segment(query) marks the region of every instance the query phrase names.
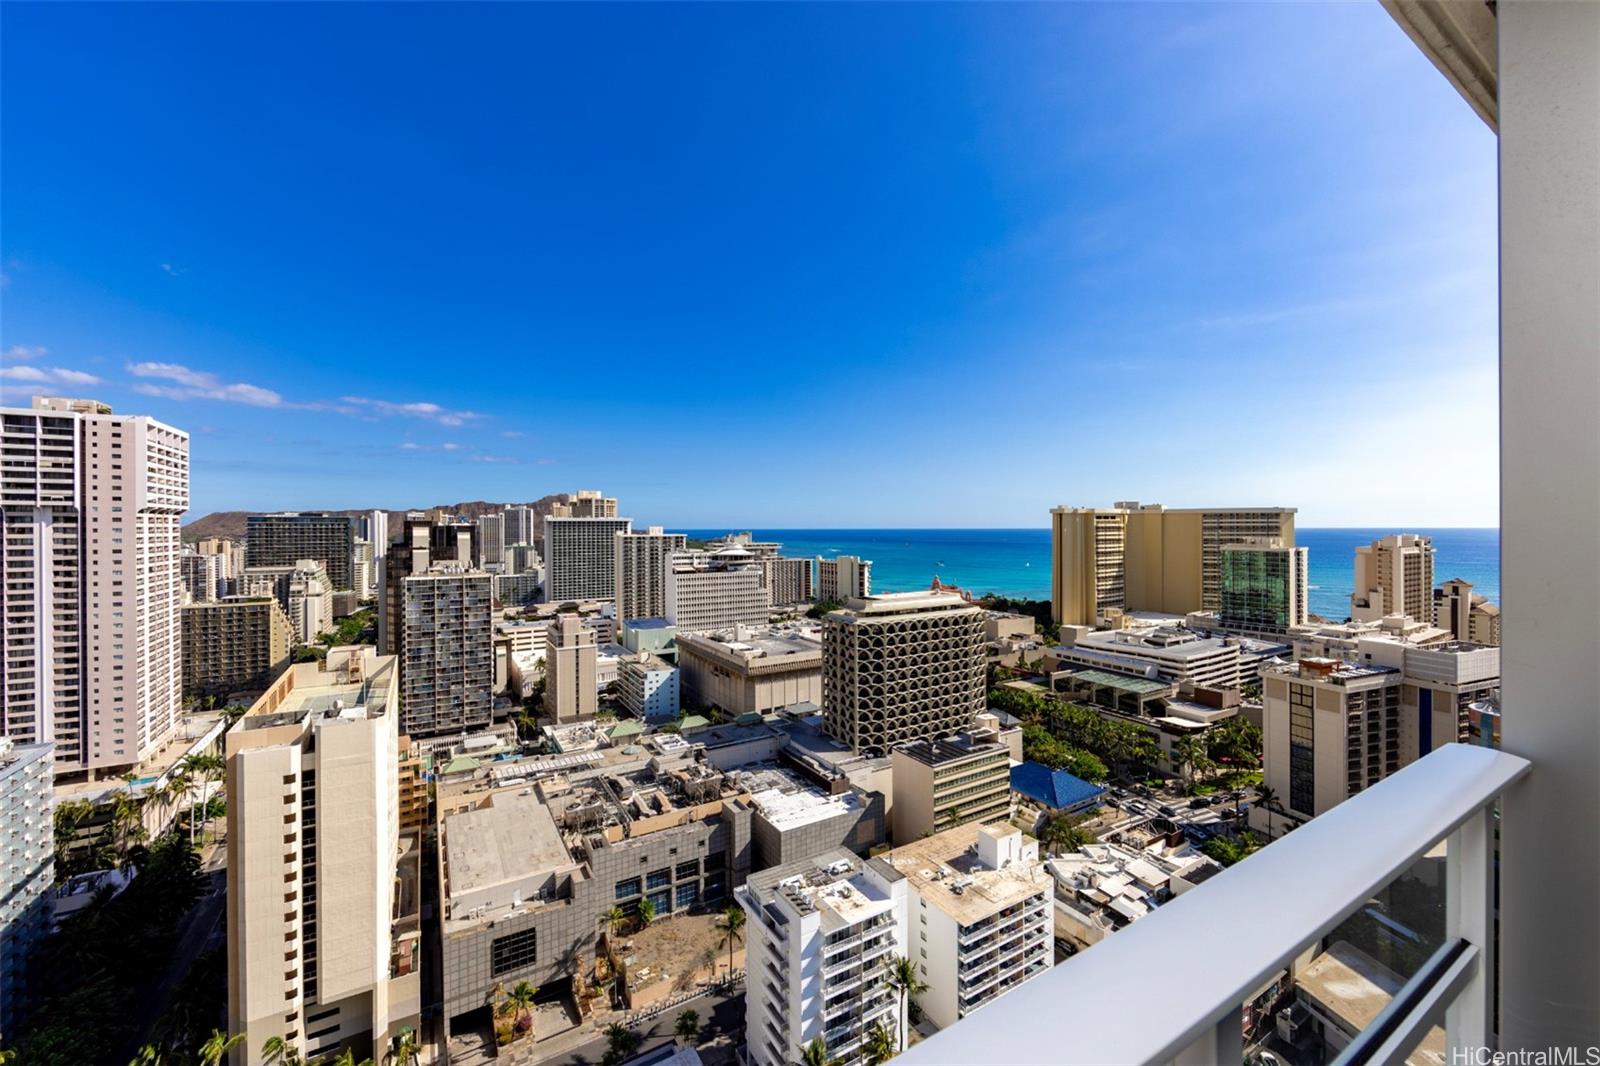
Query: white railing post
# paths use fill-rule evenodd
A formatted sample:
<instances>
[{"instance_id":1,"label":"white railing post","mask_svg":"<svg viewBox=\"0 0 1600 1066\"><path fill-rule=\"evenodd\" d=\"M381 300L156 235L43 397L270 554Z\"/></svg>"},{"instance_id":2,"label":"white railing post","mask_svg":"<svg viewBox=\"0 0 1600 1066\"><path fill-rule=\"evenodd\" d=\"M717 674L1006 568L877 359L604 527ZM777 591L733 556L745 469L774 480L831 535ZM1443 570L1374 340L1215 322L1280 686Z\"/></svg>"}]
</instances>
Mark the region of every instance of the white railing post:
<instances>
[{"instance_id":1,"label":"white railing post","mask_svg":"<svg viewBox=\"0 0 1600 1066\"><path fill-rule=\"evenodd\" d=\"M1494 894L1495 862L1495 805L1490 803L1474 813L1448 838L1446 865L1446 940L1461 938L1478 950L1478 964L1473 975L1446 1011L1446 1036L1452 1062L1477 1061L1475 1050L1491 1046L1494 1014L1495 935Z\"/></svg>"}]
</instances>

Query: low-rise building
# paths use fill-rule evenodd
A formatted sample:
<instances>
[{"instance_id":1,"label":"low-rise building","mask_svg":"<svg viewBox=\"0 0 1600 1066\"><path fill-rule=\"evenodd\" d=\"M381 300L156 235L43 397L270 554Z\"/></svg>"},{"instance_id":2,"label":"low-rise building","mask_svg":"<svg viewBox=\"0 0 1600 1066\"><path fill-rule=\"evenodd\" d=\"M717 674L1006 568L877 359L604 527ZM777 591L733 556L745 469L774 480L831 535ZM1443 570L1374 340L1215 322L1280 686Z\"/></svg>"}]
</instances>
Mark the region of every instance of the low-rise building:
<instances>
[{"instance_id":1,"label":"low-rise building","mask_svg":"<svg viewBox=\"0 0 1600 1066\"><path fill-rule=\"evenodd\" d=\"M668 660L676 660L676 628L663 618L638 618L622 622L618 628L617 641L634 654L649 653Z\"/></svg>"},{"instance_id":2,"label":"low-rise building","mask_svg":"<svg viewBox=\"0 0 1600 1066\"><path fill-rule=\"evenodd\" d=\"M693 706L718 708L730 716L766 712L802 703L820 704L822 693L822 635L816 626L780 625L736 628L710 633L681 633L675 638L685 701Z\"/></svg>"},{"instance_id":3,"label":"low-rise building","mask_svg":"<svg viewBox=\"0 0 1600 1066\"><path fill-rule=\"evenodd\" d=\"M980 715L974 727L947 738L910 741L892 748L890 755L893 769L893 839L898 846L970 822L986 823L1007 821L1011 813L1011 748L999 738L999 722L993 715Z\"/></svg>"},{"instance_id":4,"label":"low-rise building","mask_svg":"<svg viewBox=\"0 0 1600 1066\"><path fill-rule=\"evenodd\" d=\"M1038 845L1010 825L968 823L899 847L880 859L907 883L908 955L927 988L915 998L925 1017L940 1028L948 1026L1018 986L1048 971L1054 960L1052 897L1055 883L1038 856Z\"/></svg>"},{"instance_id":5,"label":"low-rise building","mask_svg":"<svg viewBox=\"0 0 1600 1066\"><path fill-rule=\"evenodd\" d=\"M1020 802L1038 814L1033 824L1036 829L1045 817L1091 810L1100 806L1106 794L1106 787L1080 779L1065 770L1052 768L1033 761L1025 761L1009 767L1009 786Z\"/></svg>"},{"instance_id":6,"label":"low-rise building","mask_svg":"<svg viewBox=\"0 0 1600 1066\"><path fill-rule=\"evenodd\" d=\"M749 790L752 809L753 868L760 869L787 864L840 848L864 855L885 841L885 797L852 787L847 780L832 778L822 787L802 774L773 765L747 767L738 774L741 785Z\"/></svg>"},{"instance_id":7,"label":"low-rise building","mask_svg":"<svg viewBox=\"0 0 1600 1066\"><path fill-rule=\"evenodd\" d=\"M1143 847L1134 844L1094 843L1048 860L1045 865L1055 880L1055 934L1083 950L1221 871L1219 864L1188 844L1168 845L1164 837L1156 837Z\"/></svg>"},{"instance_id":8,"label":"low-rise building","mask_svg":"<svg viewBox=\"0 0 1600 1066\"><path fill-rule=\"evenodd\" d=\"M823 1039L829 1057L846 1066L861 1064L867 1035L878 1023L903 1032L898 995L889 978L891 960L907 952L907 881L880 860L864 861L842 848L754 874L734 894L744 911L747 960L745 1004L749 1061L755 1066L785 1066L800 1059L802 1049L814 1039Z\"/></svg>"},{"instance_id":9,"label":"low-rise building","mask_svg":"<svg viewBox=\"0 0 1600 1066\"><path fill-rule=\"evenodd\" d=\"M265 688L288 663L295 638L294 626L276 599L264 597L231 597L217 601L185 605L181 610L183 661L183 688L186 695L224 695L237 691Z\"/></svg>"},{"instance_id":10,"label":"low-rise building","mask_svg":"<svg viewBox=\"0 0 1600 1066\"><path fill-rule=\"evenodd\" d=\"M1179 625L1140 626L1106 631L1085 631L1072 627L1062 627L1063 644L1050 649L1046 657L1046 670L1057 670L1073 666L1096 667L1133 674L1153 673L1167 680L1214 688L1237 688L1241 682L1241 640L1232 636L1208 637Z\"/></svg>"},{"instance_id":11,"label":"low-rise building","mask_svg":"<svg viewBox=\"0 0 1600 1066\"><path fill-rule=\"evenodd\" d=\"M542 576L537 568L512 574L500 573L493 575L493 597L496 606L526 606L537 602L542 589Z\"/></svg>"},{"instance_id":12,"label":"low-rise building","mask_svg":"<svg viewBox=\"0 0 1600 1066\"><path fill-rule=\"evenodd\" d=\"M630 653L620 660L618 668L619 696L621 704L634 715L649 720L663 720L676 718L679 712L680 700L678 670L654 655L646 654L634 655Z\"/></svg>"}]
</instances>

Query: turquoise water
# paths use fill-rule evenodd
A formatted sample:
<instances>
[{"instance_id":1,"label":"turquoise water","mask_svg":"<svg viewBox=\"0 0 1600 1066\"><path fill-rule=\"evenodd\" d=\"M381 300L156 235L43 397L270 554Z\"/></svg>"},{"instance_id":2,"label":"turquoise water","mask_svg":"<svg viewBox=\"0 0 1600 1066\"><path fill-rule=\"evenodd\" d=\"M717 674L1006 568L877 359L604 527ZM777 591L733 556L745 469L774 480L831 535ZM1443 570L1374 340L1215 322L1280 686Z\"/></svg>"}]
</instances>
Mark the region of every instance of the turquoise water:
<instances>
[{"instance_id":1,"label":"turquoise water","mask_svg":"<svg viewBox=\"0 0 1600 1066\"><path fill-rule=\"evenodd\" d=\"M936 574L942 582L980 593L994 593L1015 598L1048 599L1050 587L1049 529L940 530L932 529L754 530L758 539L782 542L785 554L797 556L857 555L873 561L873 584L875 591L905 591L927 588ZM1437 581L1458 577L1473 583L1476 591L1497 603L1499 598L1498 529L1432 529L1398 526L1384 529L1298 528L1297 543L1310 549L1311 611L1331 619L1345 619L1352 587L1355 547L1392 532L1416 532L1433 537ZM728 530L686 530L691 537L714 538Z\"/></svg>"}]
</instances>

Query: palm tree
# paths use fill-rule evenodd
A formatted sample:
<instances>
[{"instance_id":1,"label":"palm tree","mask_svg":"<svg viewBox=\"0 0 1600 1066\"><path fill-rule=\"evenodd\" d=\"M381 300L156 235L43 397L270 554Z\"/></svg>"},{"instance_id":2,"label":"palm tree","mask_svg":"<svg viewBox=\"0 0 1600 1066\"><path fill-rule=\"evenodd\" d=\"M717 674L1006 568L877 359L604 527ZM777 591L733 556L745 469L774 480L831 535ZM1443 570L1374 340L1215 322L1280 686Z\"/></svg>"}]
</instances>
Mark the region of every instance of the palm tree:
<instances>
[{"instance_id":1,"label":"palm tree","mask_svg":"<svg viewBox=\"0 0 1600 1066\"><path fill-rule=\"evenodd\" d=\"M602 1059L603 1066L616 1066L631 1056L638 1047L642 1039L639 1034L617 1023L612 1023L605 1030L608 1047Z\"/></svg>"},{"instance_id":2,"label":"palm tree","mask_svg":"<svg viewBox=\"0 0 1600 1066\"><path fill-rule=\"evenodd\" d=\"M1267 834L1270 839L1273 835L1272 813L1279 809L1279 797L1275 790L1269 786L1263 784L1257 787L1257 803L1267 811Z\"/></svg>"},{"instance_id":3,"label":"palm tree","mask_svg":"<svg viewBox=\"0 0 1600 1066\"><path fill-rule=\"evenodd\" d=\"M128 1066L165 1066L166 1060L165 1049L157 1044L153 1043L147 1043L140 1047ZM7 1066L15 1061L15 1051L8 1050L0 1053L0 1064Z\"/></svg>"},{"instance_id":4,"label":"palm tree","mask_svg":"<svg viewBox=\"0 0 1600 1066\"><path fill-rule=\"evenodd\" d=\"M413 1030L405 1028L394 1040L390 1049L384 1056L385 1066L411 1066L419 1060L420 1045Z\"/></svg>"},{"instance_id":5,"label":"palm tree","mask_svg":"<svg viewBox=\"0 0 1600 1066\"><path fill-rule=\"evenodd\" d=\"M685 1009L677 1015L674 1026L674 1036L686 1046L690 1046L697 1040L699 1032L699 1017L698 1012L692 1009Z\"/></svg>"},{"instance_id":6,"label":"palm tree","mask_svg":"<svg viewBox=\"0 0 1600 1066\"><path fill-rule=\"evenodd\" d=\"M928 990L929 986L919 978L916 964L910 958L903 956L896 956L890 965L889 980L890 985L899 991L901 1002L900 1014L901 1028L906 1039L909 1035L909 1001L911 997L920 995Z\"/></svg>"},{"instance_id":7,"label":"palm tree","mask_svg":"<svg viewBox=\"0 0 1600 1066\"><path fill-rule=\"evenodd\" d=\"M637 915L641 928L646 927L655 919L657 912L655 904L650 899L644 899L638 904Z\"/></svg>"},{"instance_id":8,"label":"palm tree","mask_svg":"<svg viewBox=\"0 0 1600 1066\"><path fill-rule=\"evenodd\" d=\"M206 796L210 773L207 757L202 754L190 754L180 761L178 769L186 791L192 791L198 784L201 794L203 803ZM191 848L195 843L196 803L191 796L189 806L189 823Z\"/></svg>"},{"instance_id":9,"label":"palm tree","mask_svg":"<svg viewBox=\"0 0 1600 1066\"><path fill-rule=\"evenodd\" d=\"M610 936L614 939L627 920L626 912L619 906L614 906L604 914L603 919L607 925Z\"/></svg>"},{"instance_id":10,"label":"palm tree","mask_svg":"<svg viewBox=\"0 0 1600 1066\"><path fill-rule=\"evenodd\" d=\"M365 1058L359 1061L355 1060L353 1052L349 1047L345 1047L335 1056L330 1059L325 1057L317 1061L313 1066L375 1066L371 1058Z\"/></svg>"},{"instance_id":11,"label":"palm tree","mask_svg":"<svg viewBox=\"0 0 1600 1066\"><path fill-rule=\"evenodd\" d=\"M739 905L729 905L724 911L718 922L718 926L728 947L729 961L729 979L732 980L734 970L733 961L735 946L742 941L742 932L746 919L745 913Z\"/></svg>"},{"instance_id":12,"label":"palm tree","mask_svg":"<svg viewBox=\"0 0 1600 1066\"><path fill-rule=\"evenodd\" d=\"M863 1053L868 1066L880 1066L896 1055L897 1039L895 1033L879 1021L867 1032Z\"/></svg>"},{"instance_id":13,"label":"palm tree","mask_svg":"<svg viewBox=\"0 0 1600 1066\"><path fill-rule=\"evenodd\" d=\"M197 1056L200 1066L219 1066L230 1050L247 1039L243 1032L230 1036L223 1031L214 1029L210 1037L202 1044Z\"/></svg>"},{"instance_id":14,"label":"palm tree","mask_svg":"<svg viewBox=\"0 0 1600 1066\"><path fill-rule=\"evenodd\" d=\"M261 1049L262 1061L267 1066L301 1066L302 1060L298 1049L291 1043L278 1036L272 1036L264 1042Z\"/></svg>"},{"instance_id":15,"label":"palm tree","mask_svg":"<svg viewBox=\"0 0 1600 1066\"><path fill-rule=\"evenodd\" d=\"M532 1032L532 1008L539 989L526 980L520 980L509 992L506 1005L507 1013L512 1015L513 1027L517 1026L525 1015L528 1019L529 1031Z\"/></svg>"},{"instance_id":16,"label":"palm tree","mask_svg":"<svg viewBox=\"0 0 1600 1066\"><path fill-rule=\"evenodd\" d=\"M819 1035L802 1047L798 1066L842 1066L843 1060L831 1057L828 1053L824 1039Z\"/></svg>"}]
</instances>

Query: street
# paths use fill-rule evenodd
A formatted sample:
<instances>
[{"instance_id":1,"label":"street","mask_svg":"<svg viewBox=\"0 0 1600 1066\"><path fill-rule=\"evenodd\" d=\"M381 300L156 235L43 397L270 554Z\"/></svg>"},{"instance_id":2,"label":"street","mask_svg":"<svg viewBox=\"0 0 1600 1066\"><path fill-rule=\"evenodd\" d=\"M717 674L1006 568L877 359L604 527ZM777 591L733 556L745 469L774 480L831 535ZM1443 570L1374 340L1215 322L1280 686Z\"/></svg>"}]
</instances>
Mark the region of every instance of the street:
<instances>
[{"instance_id":1,"label":"street","mask_svg":"<svg viewBox=\"0 0 1600 1066\"><path fill-rule=\"evenodd\" d=\"M677 1018L683 1010L692 1009L698 1012L703 1035L703 1043L717 1037L728 1037L737 1042L741 1037L745 1021L745 1003L741 985L729 995L706 994L668 1009L651 1022L636 1029L642 1039L636 1054L640 1054L675 1040L673 1029ZM607 1049L607 1042L603 1035L573 1049L540 1062L540 1066L598 1066ZM713 1058L702 1048L702 1053L710 1062Z\"/></svg>"}]
</instances>

